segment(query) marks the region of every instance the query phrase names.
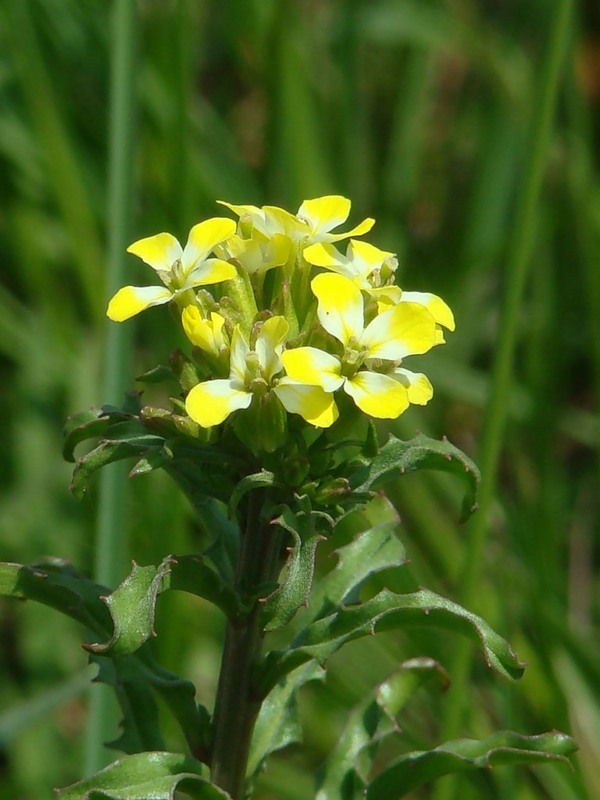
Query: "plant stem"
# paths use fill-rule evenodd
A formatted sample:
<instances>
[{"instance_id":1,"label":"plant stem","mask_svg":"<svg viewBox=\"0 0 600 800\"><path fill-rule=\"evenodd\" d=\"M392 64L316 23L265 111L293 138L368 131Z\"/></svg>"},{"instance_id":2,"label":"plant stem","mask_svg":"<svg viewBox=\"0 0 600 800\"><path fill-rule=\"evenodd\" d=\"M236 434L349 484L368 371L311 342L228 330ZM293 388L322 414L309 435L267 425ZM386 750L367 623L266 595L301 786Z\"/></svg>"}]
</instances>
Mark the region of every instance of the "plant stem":
<instances>
[{"instance_id":1,"label":"plant stem","mask_svg":"<svg viewBox=\"0 0 600 800\"><path fill-rule=\"evenodd\" d=\"M228 623L226 633L214 713L214 735L211 766L211 780L230 794L232 800L242 800L250 743L261 700L253 691L252 676L261 653L263 636L260 604L256 601L251 611L240 623ZM279 546L280 536L275 528L262 515L266 494L258 490L251 493L237 571L236 583L239 594L251 594L257 587L274 578L279 568Z\"/></svg>"}]
</instances>

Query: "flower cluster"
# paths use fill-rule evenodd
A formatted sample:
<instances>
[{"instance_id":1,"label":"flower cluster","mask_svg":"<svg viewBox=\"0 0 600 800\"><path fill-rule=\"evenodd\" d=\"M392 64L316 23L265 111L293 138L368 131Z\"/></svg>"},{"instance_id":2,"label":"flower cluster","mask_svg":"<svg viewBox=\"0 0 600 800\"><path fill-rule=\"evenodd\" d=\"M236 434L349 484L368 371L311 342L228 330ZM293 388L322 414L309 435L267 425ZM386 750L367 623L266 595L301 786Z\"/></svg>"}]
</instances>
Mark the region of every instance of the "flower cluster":
<instances>
[{"instance_id":1,"label":"flower cluster","mask_svg":"<svg viewBox=\"0 0 600 800\"><path fill-rule=\"evenodd\" d=\"M403 367L405 357L424 353L444 341L443 328L454 330L453 313L439 297L428 293L402 291L394 281L397 262L395 256L357 238L370 231L375 221L367 218L349 232L335 232L350 216L350 200L334 195L304 201L295 215L275 206L235 205L219 201L239 219L216 217L193 226L184 249L172 235L163 233L135 242L128 249L155 270L163 286L122 287L110 301L107 313L112 320L121 322L152 306L172 302L179 311L183 330L194 347L198 381L188 392L184 406L189 417L204 429L222 425L235 412L248 414L248 425L269 423L272 429L285 430L287 413L300 415L306 422L321 429L331 426L339 416L337 400L340 391L349 396L360 410L371 417L394 420L412 404L426 404L434 392L426 376ZM278 437L262 437L265 450L277 448ZM335 245L342 240L349 240L344 253Z\"/></svg>"}]
</instances>

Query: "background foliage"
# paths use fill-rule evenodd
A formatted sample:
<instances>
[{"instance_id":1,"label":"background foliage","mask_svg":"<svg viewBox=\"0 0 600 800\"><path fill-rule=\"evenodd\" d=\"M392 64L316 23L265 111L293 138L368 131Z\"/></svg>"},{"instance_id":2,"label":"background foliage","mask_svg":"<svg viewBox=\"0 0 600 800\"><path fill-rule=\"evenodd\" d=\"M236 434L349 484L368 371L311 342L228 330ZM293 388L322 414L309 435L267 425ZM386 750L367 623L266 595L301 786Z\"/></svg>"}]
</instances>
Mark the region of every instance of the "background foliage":
<instances>
[{"instance_id":1,"label":"background foliage","mask_svg":"<svg viewBox=\"0 0 600 800\"><path fill-rule=\"evenodd\" d=\"M445 435L476 459L487 408L511 238L515 230L515 200L528 166L526 143L542 57L555 5L547 0L299 0L147 1L138 4L135 135L135 193L131 239L168 229L183 239L192 224L217 212L213 200L279 204L294 210L304 198L336 192L353 198L353 222L368 214L377 217L378 246L399 252L401 286L441 294L456 312L457 328L446 347L426 358L437 396L427 409L410 409L392 428L398 436ZM441 740L458 708L460 735L484 737L499 727L534 734L554 727L573 732L581 748L574 770L548 765L527 770L503 768L425 790L414 797L508 798L570 800L600 796L600 664L597 631L600 594L597 566L600 333L600 199L596 163L599 16L594 4L578 3L534 228L534 247L518 318L518 337L499 476L473 608L508 638L529 666L522 681L510 686L475 660L471 686L462 698L433 689L423 691L406 711L402 732L412 750ZM3 424L0 501L1 559L28 563L48 553L71 559L82 571L94 571L95 498L79 505L67 492L71 467L61 461L61 428L67 414L111 398L100 396L106 297L107 115L112 38L111 4L82 0L5 0L0 11L0 134L2 271L0 294L0 407ZM0 606L0 798L35 799L81 775L89 676L79 628L45 608L7 601ZM300 699L307 747L281 754L261 780L260 798L312 798L312 776L337 740L349 708L407 658L427 653L451 668L457 645L452 639L391 633L353 645L327 669L327 683L309 683ZM441 476L420 474L400 480L389 493L403 520L401 532L417 581L460 602L470 534L458 525L458 487ZM166 552L193 552L200 536L187 506L164 475L132 480L121 513L123 549L140 563L158 563ZM155 650L162 663L194 679L204 702L213 694L223 623L220 613L199 601L178 596L161 599ZM176 345L157 310L136 321L130 376L144 372ZM121 556L116 572L124 577L130 566ZM160 625L176 611L178 624ZM144 270L131 258L132 277Z\"/></svg>"}]
</instances>

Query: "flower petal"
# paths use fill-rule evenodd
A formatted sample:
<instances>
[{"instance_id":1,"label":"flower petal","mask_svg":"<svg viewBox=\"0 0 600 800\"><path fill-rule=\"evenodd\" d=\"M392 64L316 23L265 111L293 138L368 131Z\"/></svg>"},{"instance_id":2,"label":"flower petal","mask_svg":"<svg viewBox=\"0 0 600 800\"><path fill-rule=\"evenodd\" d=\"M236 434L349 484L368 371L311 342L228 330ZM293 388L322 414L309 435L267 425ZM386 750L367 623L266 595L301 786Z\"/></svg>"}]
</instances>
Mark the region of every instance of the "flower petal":
<instances>
[{"instance_id":1,"label":"flower petal","mask_svg":"<svg viewBox=\"0 0 600 800\"><path fill-rule=\"evenodd\" d=\"M186 289L193 288L199 286L214 284L233 279L236 275L235 265L217 258L209 258L201 263L190 272L186 278L185 285Z\"/></svg>"},{"instance_id":2,"label":"flower petal","mask_svg":"<svg viewBox=\"0 0 600 800\"><path fill-rule=\"evenodd\" d=\"M389 376L372 372L360 371L352 379L348 379L344 385L344 389L354 400L357 406L365 413L373 417L385 419L394 419L404 412L409 405L408 391L401 383Z\"/></svg>"},{"instance_id":3,"label":"flower petal","mask_svg":"<svg viewBox=\"0 0 600 800\"><path fill-rule=\"evenodd\" d=\"M304 249L303 256L307 262L313 265L327 268L342 274L348 274L346 267L347 262L347 258L335 248L332 244L324 243L315 243Z\"/></svg>"},{"instance_id":4,"label":"flower petal","mask_svg":"<svg viewBox=\"0 0 600 800\"><path fill-rule=\"evenodd\" d=\"M439 297L433 294L424 292L402 292L402 301L414 302L423 305L431 314L434 318L435 322L445 327L451 331L455 330L455 323L453 313L447 304Z\"/></svg>"},{"instance_id":5,"label":"flower petal","mask_svg":"<svg viewBox=\"0 0 600 800\"><path fill-rule=\"evenodd\" d=\"M158 271L169 271L176 260L182 258L182 250L180 245L176 238L170 234L165 232L136 241L127 248L127 252L131 253L139 257L146 263L154 269Z\"/></svg>"},{"instance_id":6,"label":"flower petal","mask_svg":"<svg viewBox=\"0 0 600 800\"><path fill-rule=\"evenodd\" d=\"M157 286L143 287L127 286L120 289L110 300L106 314L112 320L118 322L124 321L134 316L147 308L169 302L173 295L169 289Z\"/></svg>"},{"instance_id":7,"label":"flower petal","mask_svg":"<svg viewBox=\"0 0 600 800\"><path fill-rule=\"evenodd\" d=\"M351 237L361 236L370 231L375 223L375 219L371 218L366 218L351 230L344 233L335 234L327 233L327 241L332 242L336 242Z\"/></svg>"},{"instance_id":8,"label":"flower petal","mask_svg":"<svg viewBox=\"0 0 600 800\"><path fill-rule=\"evenodd\" d=\"M339 413L332 395L325 392L322 388L315 386L300 385L288 378L283 377L273 390L286 410L291 413L296 413L300 415L310 424L323 428L329 427L337 420Z\"/></svg>"},{"instance_id":9,"label":"flower petal","mask_svg":"<svg viewBox=\"0 0 600 800\"><path fill-rule=\"evenodd\" d=\"M402 299L403 293L400 287L394 284L381 287L371 288L368 291L371 296L376 299L378 312L380 314L391 309Z\"/></svg>"},{"instance_id":10,"label":"flower petal","mask_svg":"<svg viewBox=\"0 0 600 800\"><path fill-rule=\"evenodd\" d=\"M408 355L427 352L436 342L436 326L433 317L424 307L416 303L400 302L391 309L380 314L372 320L365 330L360 343L368 348L368 358L378 358L394 360L399 360Z\"/></svg>"},{"instance_id":11,"label":"flower petal","mask_svg":"<svg viewBox=\"0 0 600 800\"><path fill-rule=\"evenodd\" d=\"M398 380L407 389L409 402L412 404L426 405L433 396L433 388L427 376L422 373L415 373L400 367L394 369L390 375Z\"/></svg>"},{"instance_id":12,"label":"flower petal","mask_svg":"<svg viewBox=\"0 0 600 800\"><path fill-rule=\"evenodd\" d=\"M223 242L235 233L236 225L235 221L229 218L215 217L199 223L191 228L182 257L183 268L186 273L191 271L199 261L206 259L216 246Z\"/></svg>"},{"instance_id":13,"label":"flower petal","mask_svg":"<svg viewBox=\"0 0 600 800\"><path fill-rule=\"evenodd\" d=\"M345 379L341 375L341 363L335 356L313 347L301 347L288 350L282 353L281 360L288 375L293 380L306 385L320 386L327 392L333 392L341 386Z\"/></svg>"},{"instance_id":14,"label":"flower petal","mask_svg":"<svg viewBox=\"0 0 600 800\"><path fill-rule=\"evenodd\" d=\"M323 327L345 345L352 337L359 338L363 332L364 322L364 308L362 296L360 290L353 281L344 276L331 273L325 273L316 276L311 283L312 290L318 300L318 317Z\"/></svg>"},{"instance_id":15,"label":"flower petal","mask_svg":"<svg viewBox=\"0 0 600 800\"><path fill-rule=\"evenodd\" d=\"M266 320L262 326L257 336L255 350L258 355L259 362L263 376L269 383L274 375L282 369L280 357L284 342L289 330L289 322L282 316L275 316Z\"/></svg>"},{"instance_id":16,"label":"flower petal","mask_svg":"<svg viewBox=\"0 0 600 800\"><path fill-rule=\"evenodd\" d=\"M246 381L247 369L246 356L250 351L248 343L245 339L240 329L239 324L235 326L232 336L230 354L230 378L239 384L238 388L243 387Z\"/></svg>"},{"instance_id":17,"label":"flower petal","mask_svg":"<svg viewBox=\"0 0 600 800\"><path fill-rule=\"evenodd\" d=\"M320 233L327 233L347 220L351 206L351 201L343 196L335 195L330 195L304 201L297 212L298 217L308 222L313 236Z\"/></svg>"},{"instance_id":18,"label":"flower petal","mask_svg":"<svg viewBox=\"0 0 600 800\"><path fill-rule=\"evenodd\" d=\"M234 411L247 408L250 404L253 396L250 392L242 391L234 387L231 380L213 380L201 383L192 388L187 397L185 403L187 413L193 420L203 427L207 428L220 424Z\"/></svg>"},{"instance_id":19,"label":"flower petal","mask_svg":"<svg viewBox=\"0 0 600 800\"><path fill-rule=\"evenodd\" d=\"M226 346L223 335L224 318L216 312L211 312L210 316L210 320L202 318L199 308L191 304L186 307L182 313L182 324L184 331L191 342L206 352L219 357L221 349Z\"/></svg>"}]
</instances>

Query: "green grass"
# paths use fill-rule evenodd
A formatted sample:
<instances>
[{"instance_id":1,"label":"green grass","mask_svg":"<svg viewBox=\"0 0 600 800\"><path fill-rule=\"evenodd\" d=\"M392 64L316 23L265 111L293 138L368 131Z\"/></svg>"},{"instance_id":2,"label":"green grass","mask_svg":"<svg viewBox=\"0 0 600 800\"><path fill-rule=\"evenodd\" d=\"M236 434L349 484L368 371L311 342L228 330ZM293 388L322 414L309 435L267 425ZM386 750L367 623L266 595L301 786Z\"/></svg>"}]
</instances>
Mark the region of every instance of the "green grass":
<instances>
[{"instance_id":1,"label":"green grass","mask_svg":"<svg viewBox=\"0 0 600 800\"><path fill-rule=\"evenodd\" d=\"M55 553L93 573L98 497L80 506L67 492L70 468L60 461L61 427L66 415L106 400L104 307L110 291L109 263L124 241L168 229L183 239L192 223L218 212L214 200L282 204L294 210L305 198L333 191L353 197L353 221L375 215L377 245L399 253L401 286L442 294L456 312L457 328L445 347L422 360L437 390L427 409L410 411L393 426L398 435L411 436L416 429L447 437L483 463L495 490L479 523L484 546L468 593L474 608L510 639L529 666L522 681L510 687L475 658L462 710L451 697L434 691L417 697L401 723L406 747L432 746L455 725L461 735L484 736L501 727L534 734L554 727L573 732L581 747L574 768L503 769L415 794L416 800L440 795L501 800L595 800L600 794L598 729L600 700L598 509L600 418L600 189L595 158L596 118L589 86L598 20L578 7L540 169L540 195L527 211L519 201L534 159L528 143L550 30L561 3L542 0L478 3L461 0L275 2L264 0L195 3L190 0L139 4L133 155L116 168L108 115L127 79L110 82L118 47L111 21L118 4L75 0L6 0L0 11L0 147L3 261L0 295L0 411L4 438L0 463L0 558L24 562ZM46 609L6 602L0 605L0 799L35 800L82 774L87 697L82 688L81 632ZM261 785L259 799L310 800L310 778L335 742L350 706L405 658L426 652L452 668L460 648L456 640L388 635L352 646L352 672L345 657L333 659L326 686L310 685L301 697L307 749L280 755ZM466 532L457 525L457 488L452 482L422 475L403 478L390 489L417 581L459 600L465 591L461 568L473 555ZM155 475L127 484L127 557L153 564L168 550L193 550L196 534L190 512L165 478ZM176 598L160 610L156 648L162 662L196 679L203 702L211 700L223 621L207 607ZM166 341L160 310L129 325L136 344L124 383L163 358L175 341ZM524 213L532 235L509 325L502 311ZM509 334L511 357L501 390L503 426L486 434L499 385L492 376L500 344ZM113 188L132 168L131 202L109 201L109 162ZM128 257L125 266L135 283L144 267ZM165 625L167 606L179 613L179 625Z\"/></svg>"}]
</instances>

